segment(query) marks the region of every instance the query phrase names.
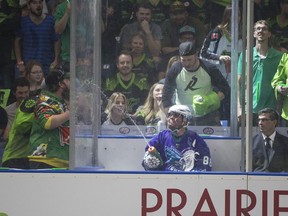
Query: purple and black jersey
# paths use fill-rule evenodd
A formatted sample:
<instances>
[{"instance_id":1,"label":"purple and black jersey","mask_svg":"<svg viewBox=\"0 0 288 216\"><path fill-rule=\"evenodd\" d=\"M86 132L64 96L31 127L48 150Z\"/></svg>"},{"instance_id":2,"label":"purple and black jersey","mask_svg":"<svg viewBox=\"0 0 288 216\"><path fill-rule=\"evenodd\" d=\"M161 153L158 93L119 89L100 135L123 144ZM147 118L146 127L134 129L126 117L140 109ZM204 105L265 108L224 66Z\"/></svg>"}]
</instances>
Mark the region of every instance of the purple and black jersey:
<instances>
[{"instance_id":1,"label":"purple and black jersey","mask_svg":"<svg viewBox=\"0 0 288 216\"><path fill-rule=\"evenodd\" d=\"M185 171L189 172L206 171L211 171L212 166L210 154L210 151L205 141L195 132L187 130L184 135L178 138L172 135L170 130L164 130L150 140L149 143L150 146L154 146L158 151L163 161L163 165L153 170L174 171ZM149 168L145 166L145 163L143 163L144 168L149 171ZM149 146L147 145L144 151L148 150Z\"/></svg>"}]
</instances>

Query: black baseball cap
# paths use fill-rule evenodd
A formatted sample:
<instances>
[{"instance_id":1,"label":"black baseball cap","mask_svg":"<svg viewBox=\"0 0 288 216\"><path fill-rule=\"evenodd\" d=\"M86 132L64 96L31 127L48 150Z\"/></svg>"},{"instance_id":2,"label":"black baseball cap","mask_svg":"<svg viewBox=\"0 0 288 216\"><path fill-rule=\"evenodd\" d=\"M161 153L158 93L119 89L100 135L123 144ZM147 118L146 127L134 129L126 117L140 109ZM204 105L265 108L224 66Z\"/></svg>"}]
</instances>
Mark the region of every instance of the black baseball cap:
<instances>
[{"instance_id":1,"label":"black baseball cap","mask_svg":"<svg viewBox=\"0 0 288 216\"><path fill-rule=\"evenodd\" d=\"M59 82L63 81L65 79L70 79L70 72L66 72L62 69L52 69L48 74L45 79L45 83L48 89L50 89L50 90L55 88L55 86L58 86Z\"/></svg>"},{"instance_id":2,"label":"black baseball cap","mask_svg":"<svg viewBox=\"0 0 288 216\"><path fill-rule=\"evenodd\" d=\"M197 52L196 51L195 43L191 42L184 42L180 44L179 47L179 55L182 56L186 56L193 55Z\"/></svg>"},{"instance_id":3,"label":"black baseball cap","mask_svg":"<svg viewBox=\"0 0 288 216\"><path fill-rule=\"evenodd\" d=\"M170 6L170 13L184 13L186 11L186 7L185 6L182 2L178 1L173 2Z\"/></svg>"}]
</instances>

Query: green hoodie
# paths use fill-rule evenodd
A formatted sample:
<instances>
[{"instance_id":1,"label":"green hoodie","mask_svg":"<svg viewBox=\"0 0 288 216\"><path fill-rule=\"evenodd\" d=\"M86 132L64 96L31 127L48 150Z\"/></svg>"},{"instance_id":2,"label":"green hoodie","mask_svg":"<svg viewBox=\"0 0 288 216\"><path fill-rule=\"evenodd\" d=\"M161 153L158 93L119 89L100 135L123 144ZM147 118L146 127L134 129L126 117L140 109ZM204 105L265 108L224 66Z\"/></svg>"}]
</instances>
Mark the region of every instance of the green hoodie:
<instances>
[{"instance_id":1,"label":"green hoodie","mask_svg":"<svg viewBox=\"0 0 288 216\"><path fill-rule=\"evenodd\" d=\"M282 105L282 111L281 116L286 120L288 120L288 100L287 96L284 96L279 93L277 89L278 89L279 86L288 86L288 54L286 53L284 53L278 66L277 71L272 80L271 84L275 92L275 94L276 98L279 104L279 101ZM283 105L282 103L283 101Z\"/></svg>"}]
</instances>

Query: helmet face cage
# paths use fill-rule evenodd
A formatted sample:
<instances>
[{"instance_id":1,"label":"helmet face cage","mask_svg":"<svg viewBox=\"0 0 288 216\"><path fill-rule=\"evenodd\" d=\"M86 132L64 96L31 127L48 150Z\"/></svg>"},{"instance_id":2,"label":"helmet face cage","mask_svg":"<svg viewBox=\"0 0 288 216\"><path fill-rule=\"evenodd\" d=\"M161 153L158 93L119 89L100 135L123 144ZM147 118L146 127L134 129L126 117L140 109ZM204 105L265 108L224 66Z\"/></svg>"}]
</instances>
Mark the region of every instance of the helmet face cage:
<instances>
[{"instance_id":1,"label":"helmet face cage","mask_svg":"<svg viewBox=\"0 0 288 216\"><path fill-rule=\"evenodd\" d=\"M171 107L170 108L168 112L168 117L172 115L170 114L176 113L182 116L182 117L187 119L187 123L189 121L191 117L191 113L189 108L187 106L183 105L174 105Z\"/></svg>"}]
</instances>

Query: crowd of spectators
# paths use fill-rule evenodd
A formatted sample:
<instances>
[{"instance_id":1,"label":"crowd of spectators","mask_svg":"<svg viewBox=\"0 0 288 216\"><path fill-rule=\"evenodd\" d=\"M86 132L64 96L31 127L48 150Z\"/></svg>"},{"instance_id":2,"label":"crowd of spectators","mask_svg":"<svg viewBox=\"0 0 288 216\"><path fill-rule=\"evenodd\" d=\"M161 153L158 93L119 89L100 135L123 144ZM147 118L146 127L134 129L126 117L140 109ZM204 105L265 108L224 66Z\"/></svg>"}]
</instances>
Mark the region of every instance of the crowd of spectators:
<instances>
[{"instance_id":1,"label":"crowd of spectators","mask_svg":"<svg viewBox=\"0 0 288 216\"><path fill-rule=\"evenodd\" d=\"M183 62L183 58L179 58L179 44L186 42L193 42L196 54L200 56L201 63L208 67L215 66L222 74L231 89L231 24L232 12L231 1L197 1L199 2L185 0L179 1L162 1L128 0L119 2L115 1L109 1L102 0L103 19L105 24L103 35L107 34L113 26L113 38L109 37L102 38L102 46L107 43L111 49L114 40L113 51L109 53L109 57L113 56L117 60L114 64L110 59L109 65L117 65L118 70L114 69L108 76L103 70L103 75L105 78L103 85L104 94L109 97L113 91L107 91L112 84L106 83L118 72L120 72L118 65L118 58L123 50L129 50L132 54L132 73L139 74L147 79L148 88L162 79L167 78L163 90L165 99L163 99L167 106L163 113L167 113L167 109L173 104L183 104L183 98L191 97L189 100L185 100L184 104L189 106L194 114L194 120L189 124L201 125L206 124L219 125L220 120L227 120L229 125L230 115L230 88L225 88L226 83L221 81L219 86L219 78L215 79L216 75L210 77L212 82L211 85L212 92L220 92L224 95L220 96L220 105L211 102L211 98L217 99L207 92L201 93L201 99L205 98L210 103L194 101L191 94L186 91L188 88L193 89L194 85L201 80L194 76L187 78L192 82L184 81L180 74L176 79L172 81L169 71L174 70L180 72L185 65ZM254 1L254 20L268 20L269 24L277 25L273 19L278 16L285 17L285 1L264 1ZM195 108L202 111L201 115L210 120L217 117L217 121L212 124L211 121L199 123L196 123L200 115L195 115ZM279 43L272 43L280 40L272 39L276 37L271 27L271 44L275 49L284 51L282 47L279 47ZM118 79L119 85L125 88L125 91L133 91L132 88L128 88L128 82L123 79ZM183 95L179 97L181 90L171 86L180 86L179 83L183 86L185 82L188 87L183 91ZM242 51L242 39L240 30L238 41L238 50ZM133 109L128 111L132 116L136 117L139 112L134 115L135 109L142 104L138 104ZM275 108L275 97L273 94L272 97L269 107ZM169 62L175 61L182 62L170 69ZM143 90L143 94L138 94L143 102L143 95L147 95L147 89ZM239 25L241 28L241 3L240 1L239 20ZM214 105L217 108L213 112L207 113ZM107 55L107 50L102 50L102 54ZM122 91L127 96L127 100L130 101L130 96L126 94ZM105 56L103 64L107 64ZM224 93L218 90L224 88ZM115 16L119 18L117 23ZM217 13L212 13L212 11L217 11ZM192 68L192 70L197 70L197 68ZM267 88L262 85L261 88ZM131 106L128 102L128 107Z\"/></svg>"},{"instance_id":2,"label":"crowd of spectators","mask_svg":"<svg viewBox=\"0 0 288 216\"><path fill-rule=\"evenodd\" d=\"M104 110L108 99L113 92L121 92L127 97L128 105L128 112L133 115L140 106L144 105L144 101L148 94L149 88L165 77L170 67L169 62L176 61L181 61L179 57L179 44L189 41L195 44L197 53L203 62L208 62L217 67L227 81L230 87L231 68L231 0L216 1L212 0L193 1L185 0L162 0L158 1L148 0L102 0L101 29L102 78L101 90L106 96L106 101L102 101L103 106L101 110ZM1 32L0 89L11 89L15 79L20 76L26 77L30 83L31 93L36 92L41 88L49 71L54 68L61 67L69 70L70 56L70 24L71 6L70 1L58 0L6 0L1 2L1 11L2 17L0 25ZM254 20L267 20L271 26L271 43L277 50L286 51L285 23L286 1L254 0ZM81 76L86 67L85 75L93 73L88 66L92 64L93 49L90 44L84 43L77 57L77 68L81 68ZM122 52L126 53L130 52L132 59L131 65L123 67L132 72L124 77L119 62ZM82 37L91 25L87 20L84 27L77 27L75 36L79 39L78 43L86 39ZM38 64L44 76L40 75L39 68L37 75L31 71L31 64ZM76 11L91 13L81 9L85 8L85 3L78 3ZM242 50L242 38L239 34L239 45L238 50ZM139 92L131 88L131 84L139 87ZM239 24L241 25L241 5L240 1ZM225 120L229 120L229 115L222 115ZM76 22L80 22L84 20L81 15ZM138 97L130 98L131 92ZM174 94L172 105L177 99Z\"/></svg>"}]
</instances>

